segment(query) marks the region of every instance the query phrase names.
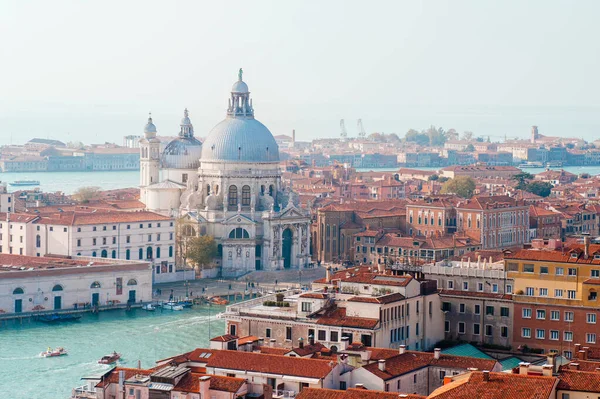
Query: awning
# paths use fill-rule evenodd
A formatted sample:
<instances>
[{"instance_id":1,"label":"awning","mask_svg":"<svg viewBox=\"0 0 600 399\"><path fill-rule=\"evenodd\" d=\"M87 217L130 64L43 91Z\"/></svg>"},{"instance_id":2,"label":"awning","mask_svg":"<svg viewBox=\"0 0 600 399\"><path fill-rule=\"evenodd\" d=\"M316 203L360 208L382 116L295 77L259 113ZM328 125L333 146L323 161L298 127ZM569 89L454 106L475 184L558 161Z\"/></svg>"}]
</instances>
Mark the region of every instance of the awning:
<instances>
[{"instance_id":1,"label":"awning","mask_svg":"<svg viewBox=\"0 0 600 399\"><path fill-rule=\"evenodd\" d=\"M321 380L317 378L298 377L296 376L284 376L283 379L285 381L290 381L306 383L311 384L318 384Z\"/></svg>"}]
</instances>

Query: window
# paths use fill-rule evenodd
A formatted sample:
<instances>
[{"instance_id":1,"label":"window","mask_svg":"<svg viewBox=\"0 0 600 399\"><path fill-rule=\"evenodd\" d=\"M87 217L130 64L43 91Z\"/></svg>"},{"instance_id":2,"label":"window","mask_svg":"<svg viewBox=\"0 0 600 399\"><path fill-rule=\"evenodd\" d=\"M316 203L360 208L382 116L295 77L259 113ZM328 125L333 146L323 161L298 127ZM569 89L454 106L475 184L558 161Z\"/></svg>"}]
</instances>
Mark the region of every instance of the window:
<instances>
[{"instance_id":1,"label":"window","mask_svg":"<svg viewBox=\"0 0 600 399\"><path fill-rule=\"evenodd\" d=\"M501 316L504 317L509 317L509 308L507 307L501 307Z\"/></svg>"},{"instance_id":2,"label":"window","mask_svg":"<svg viewBox=\"0 0 600 399\"><path fill-rule=\"evenodd\" d=\"M481 313L481 305L477 304L474 307L474 312L477 316L478 315Z\"/></svg>"},{"instance_id":3,"label":"window","mask_svg":"<svg viewBox=\"0 0 600 399\"><path fill-rule=\"evenodd\" d=\"M574 320L574 313L570 311L565 311L565 321L569 322L573 322Z\"/></svg>"},{"instance_id":4,"label":"window","mask_svg":"<svg viewBox=\"0 0 600 399\"><path fill-rule=\"evenodd\" d=\"M498 293L498 284L492 284L492 292L494 293Z\"/></svg>"},{"instance_id":5,"label":"window","mask_svg":"<svg viewBox=\"0 0 600 399\"><path fill-rule=\"evenodd\" d=\"M568 276L577 276L577 269L575 268L568 268Z\"/></svg>"},{"instance_id":6,"label":"window","mask_svg":"<svg viewBox=\"0 0 600 399\"><path fill-rule=\"evenodd\" d=\"M271 336L271 328L266 328L265 333L266 338L270 338Z\"/></svg>"},{"instance_id":7,"label":"window","mask_svg":"<svg viewBox=\"0 0 600 399\"><path fill-rule=\"evenodd\" d=\"M251 191L250 186L246 185L242 187L242 206L250 206L251 200Z\"/></svg>"},{"instance_id":8,"label":"window","mask_svg":"<svg viewBox=\"0 0 600 399\"><path fill-rule=\"evenodd\" d=\"M506 284L506 293L508 294L512 294L513 290L513 289L512 285L508 284L507 286Z\"/></svg>"},{"instance_id":9,"label":"window","mask_svg":"<svg viewBox=\"0 0 600 399\"><path fill-rule=\"evenodd\" d=\"M112 244L116 244L116 237L112 237Z\"/></svg>"},{"instance_id":10,"label":"window","mask_svg":"<svg viewBox=\"0 0 600 399\"><path fill-rule=\"evenodd\" d=\"M158 233L157 236L156 241L160 241L161 237L160 233Z\"/></svg>"},{"instance_id":11,"label":"window","mask_svg":"<svg viewBox=\"0 0 600 399\"><path fill-rule=\"evenodd\" d=\"M232 239L247 239L249 238L249 234L247 230L239 227L230 232L229 234L229 238Z\"/></svg>"},{"instance_id":12,"label":"window","mask_svg":"<svg viewBox=\"0 0 600 399\"><path fill-rule=\"evenodd\" d=\"M550 340L559 340L559 331L557 330L550 330Z\"/></svg>"},{"instance_id":13,"label":"window","mask_svg":"<svg viewBox=\"0 0 600 399\"><path fill-rule=\"evenodd\" d=\"M568 299L576 299L576 291L574 290L569 290L567 291L568 295Z\"/></svg>"},{"instance_id":14,"label":"window","mask_svg":"<svg viewBox=\"0 0 600 399\"><path fill-rule=\"evenodd\" d=\"M523 308L522 311L522 318L531 318L532 314L532 309L528 308Z\"/></svg>"},{"instance_id":15,"label":"window","mask_svg":"<svg viewBox=\"0 0 600 399\"><path fill-rule=\"evenodd\" d=\"M318 330L318 340L321 341L325 341L326 339L326 331L324 330Z\"/></svg>"},{"instance_id":16,"label":"window","mask_svg":"<svg viewBox=\"0 0 600 399\"><path fill-rule=\"evenodd\" d=\"M417 374L414 374L413 377L413 383L416 384L417 382Z\"/></svg>"},{"instance_id":17,"label":"window","mask_svg":"<svg viewBox=\"0 0 600 399\"><path fill-rule=\"evenodd\" d=\"M93 237L92 241L93 245L96 245L96 241L97 242L95 237L94 239Z\"/></svg>"},{"instance_id":18,"label":"window","mask_svg":"<svg viewBox=\"0 0 600 399\"><path fill-rule=\"evenodd\" d=\"M229 207L237 207L238 199L238 193L237 186L233 185L232 184L229 188L228 197L228 203Z\"/></svg>"},{"instance_id":19,"label":"window","mask_svg":"<svg viewBox=\"0 0 600 399\"><path fill-rule=\"evenodd\" d=\"M530 296L534 296L534 288L532 287L526 287L526 291L525 295Z\"/></svg>"},{"instance_id":20,"label":"window","mask_svg":"<svg viewBox=\"0 0 600 399\"><path fill-rule=\"evenodd\" d=\"M531 338L531 329L529 328L522 328L522 337L525 338Z\"/></svg>"},{"instance_id":21,"label":"window","mask_svg":"<svg viewBox=\"0 0 600 399\"><path fill-rule=\"evenodd\" d=\"M480 324L476 323L474 323L473 326L473 335L480 335Z\"/></svg>"},{"instance_id":22,"label":"window","mask_svg":"<svg viewBox=\"0 0 600 399\"><path fill-rule=\"evenodd\" d=\"M573 332L569 331L565 331L564 334L564 341L568 341L569 342L573 341Z\"/></svg>"},{"instance_id":23,"label":"window","mask_svg":"<svg viewBox=\"0 0 600 399\"><path fill-rule=\"evenodd\" d=\"M586 336L586 343L593 344L597 343L596 342L596 334L594 333L587 333Z\"/></svg>"},{"instance_id":24,"label":"window","mask_svg":"<svg viewBox=\"0 0 600 399\"><path fill-rule=\"evenodd\" d=\"M565 275L564 274L564 268L560 267L556 267L555 270L555 274L559 276Z\"/></svg>"},{"instance_id":25,"label":"window","mask_svg":"<svg viewBox=\"0 0 600 399\"><path fill-rule=\"evenodd\" d=\"M552 310L551 313L550 320L556 321L560 320L560 312L555 310Z\"/></svg>"},{"instance_id":26,"label":"window","mask_svg":"<svg viewBox=\"0 0 600 399\"><path fill-rule=\"evenodd\" d=\"M302 302L301 305L302 312L311 312L311 308L312 304L311 302Z\"/></svg>"},{"instance_id":27,"label":"window","mask_svg":"<svg viewBox=\"0 0 600 399\"><path fill-rule=\"evenodd\" d=\"M442 305L442 311L447 312L451 311L451 303L449 302L443 302Z\"/></svg>"},{"instance_id":28,"label":"window","mask_svg":"<svg viewBox=\"0 0 600 399\"><path fill-rule=\"evenodd\" d=\"M468 290L468 282L463 282L463 290Z\"/></svg>"},{"instance_id":29,"label":"window","mask_svg":"<svg viewBox=\"0 0 600 399\"><path fill-rule=\"evenodd\" d=\"M555 297L563 297L563 290L561 289L555 289Z\"/></svg>"},{"instance_id":30,"label":"window","mask_svg":"<svg viewBox=\"0 0 600 399\"><path fill-rule=\"evenodd\" d=\"M587 323L592 324L596 324L596 314L594 313L588 313L587 316Z\"/></svg>"},{"instance_id":31,"label":"window","mask_svg":"<svg viewBox=\"0 0 600 399\"><path fill-rule=\"evenodd\" d=\"M130 256L131 252L130 249L126 249L126 260L130 260Z\"/></svg>"},{"instance_id":32,"label":"window","mask_svg":"<svg viewBox=\"0 0 600 399\"><path fill-rule=\"evenodd\" d=\"M596 269L592 270L591 271L591 277L598 278L600 277L600 270Z\"/></svg>"},{"instance_id":33,"label":"window","mask_svg":"<svg viewBox=\"0 0 600 399\"><path fill-rule=\"evenodd\" d=\"M439 373L439 379L442 380L445 378L446 372L442 370L440 370Z\"/></svg>"},{"instance_id":34,"label":"window","mask_svg":"<svg viewBox=\"0 0 600 399\"><path fill-rule=\"evenodd\" d=\"M290 326L286 327L286 340L292 340L292 327L288 327Z\"/></svg>"},{"instance_id":35,"label":"window","mask_svg":"<svg viewBox=\"0 0 600 399\"><path fill-rule=\"evenodd\" d=\"M484 290L483 283L479 282L477 285L477 290L481 292L482 291Z\"/></svg>"},{"instance_id":36,"label":"window","mask_svg":"<svg viewBox=\"0 0 600 399\"><path fill-rule=\"evenodd\" d=\"M539 319L544 320L546 317L546 311L541 309L540 309L536 311L536 318Z\"/></svg>"},{"instance_id":37,"label":"window","mask_svg":"<svg viewBox=\"0 0 600 399\"><path fill-rule=\"evenodd\" d=\"M169 257L173 257L173 246L169 246Z\"/></svg>"},{"instance_id":38,"label":"window","mask_svg":"<svg viewBox=\"0 0 600 399\"><path fill-rule=\"evenodd\" d=\"M486 306L486 315L494 315L494 306Z\"/></svg>"},{"instance_id":39,"label":"window","mask_svg":"<svg viewBox=\"0 0 600 399\"><path fill-rule=\"evenodd\" d=\"M501 337L506 338L508 337L508 327L504 326L502 326L501 329Z\"/></svg>"},{"instance_id":40,"label":"window","mask_svg":"<svg viewBox=\"0 0 600 399\"><path fill-rule=\"evenodd\" d=\"M536 329L536 339L545 339L545 330L543 329Z\"/></svg>"},{"instance_id":41,"label":"window","mask_svg":"<svg viewBox=\"0 0 600 399\"><path fill-rule=\"evenodd\" d=\"M338 342L339 338L338 336L338 332L336 331L331 331L330 334L330 341L334 342Z\"/></svg>"},{"instance_id":42,"label":"window","mask_svg":"<svg viewBox=\"0 0 600 399\"><path fill-rule=\"evenodd\" d=\"M523 264L523 272L528 273L534 273L534 265L532 264Z\"/></svg>"},{"instance_id":43,"label":"window","mask_svg":"<svg viewBox=\"0 0 600 399\"><path fill-rule=\"evenodd\" d=\"M466 304L463 303L459 304L459 313L465 313L465 305Z\"/></svg>"},{"instance_id":44,"label":"window","mask_svg":"<svg viewBox=\"0 0 600 399\"><path fill-rule=\"evenodd\" d=\"M465 334L465 323L463 322L459 322L458 325L458 333L461 334Z\"/></svg>"},{"instance_id":45,"label":"window","mask_svg":"<svg viewBox=\"0 0 600 399\"><path fill-rule=\"evenodd\" d=\"M152 236L153 235L149 234L147 236L147 241L150 242L152 241Z\"/></svg>"},{"instance_id":46,"label":"window","mask_svg":"<svg viewBox=\"0 0 600 399\"><path fill-rule=\"evenodd\" d=\"M493 334L493 326L491 325L486 325L485 328L485 335L488 336L492 336Z\"/></svg>"},{"instance_id":47,"label":"window","mask_svg":"<svg viewBox=\"0 0 600 399\"><path fill-rule=\"evenodd\" d=\"M450 332L450 323L449 321L445 321L444 324L444 331L446 332Z\"/></svg>"},{"instance_id":48,"label":"window","mask_svg":"<svg viewBox=\"0 0 600 399\"><path fill-rule=\"evenodd\" d=\"M454 284L453 280L449 280L447 281L448 285L448 289L452 289L454 288L453 285L454 285L453 282Z\"/></svg>"},{"instance_id":49,"label":"window","mask_svg":"<svg viewBox=\"0 0 600 399\"><path fill-rule=\"evenodd\" d=\"M540 269L540 274L548 274L548 267L546 266L541 266Z\"/></svg>"},{"instance_id":50,"label":"window","mask_svg":"<svg viewBox=\"0 0 600 399\"><path fill-rule=\"evenodd\" d=\"M131 241L131 237L130 236L126 236L126 243L130 243Z\"/></svg>"},{"instance_id":51,"label":"window","mask_svg":"<svg viewBox=\"0 0 600 399\"><path fill-rule=\"evenodd\" d=\"M546 288L540 288L539 291L539 295L542 296L548 296L548 289Z\"/></svg>"},{"instance_id":52,"label":"window","mask_svg":"<svg viewBox=\"0 0 600 399\"><path fill-rule=\"evenodd\" d=\"M102 244L105 245L106 245L107 242L106 237L103 237L102 240Z\"/></svg>"}]
</instances>

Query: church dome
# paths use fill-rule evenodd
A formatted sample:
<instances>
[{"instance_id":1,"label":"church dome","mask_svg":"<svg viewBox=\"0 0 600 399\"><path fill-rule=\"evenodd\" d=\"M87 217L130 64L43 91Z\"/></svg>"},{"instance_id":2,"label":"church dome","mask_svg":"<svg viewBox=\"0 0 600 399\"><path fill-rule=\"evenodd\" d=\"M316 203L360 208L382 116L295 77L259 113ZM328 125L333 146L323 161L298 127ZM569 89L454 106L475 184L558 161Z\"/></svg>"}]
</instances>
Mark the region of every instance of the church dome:
<instances>
[{"instance_id":1,"label":"church dome","mask_svg":"<svg viewBox=\"0 0 600 399\"><path fill-rule=\"evenodd\" d=\"M149 117L147 123L144 128L144 133L146 138L154 138L156 135L157 131L156 127L153 123L153 121L151 117Z\"/></svg>"},{"instance_id":2,"label":"church dome","mask_svg":"<svg viewBox=\"0 0 600 399\"><path fill-rule=\"evenodd\" d=\"M222 121L211 130L203 144L202 161L254 162L279 162L278 146L272 134L266 126L254 119L254 109L250 98L247 84L242 81L242 68L238 75L238 80L233 86L227 112L227 118Z\"/></svg>"},{"instance_id":3,"label":"church dome","mask_svg":"<svg viewBox=\"0 0 600 399\"><path fill-rule=\"evenodd\" d=\"M178 137L170 142L164 149L161 159L161 167L168 169L197 169L200 164L200 158L202 154L202 143L193 136L193 126L191 122L187 108L184 110L184 116L181 122L181 129Z\"/></svg>"}]
</instances>

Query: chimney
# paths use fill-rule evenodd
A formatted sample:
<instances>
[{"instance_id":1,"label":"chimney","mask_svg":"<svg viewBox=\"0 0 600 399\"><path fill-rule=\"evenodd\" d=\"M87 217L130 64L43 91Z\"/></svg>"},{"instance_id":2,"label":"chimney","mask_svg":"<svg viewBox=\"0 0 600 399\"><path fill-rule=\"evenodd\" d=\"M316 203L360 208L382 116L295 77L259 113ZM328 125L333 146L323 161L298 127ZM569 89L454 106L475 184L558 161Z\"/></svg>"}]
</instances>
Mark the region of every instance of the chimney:
<instances>
[{"instance_id":1,"label":"chimney","mask_svg":"<svg viewBox=\"0 0 600 399\"><path fill-rule=\"evenodd\" d=\"M549 352L547 356L547 364L552 366L552 372L553 374L557 372L558 371L556 359L557 353L555 352Z\"/></svg>"},{"instance_id":2,"label":"chimney","mask_svg":"<svg viewBox=\"0 0 600 399\"><path fill-rule=\"evenodd\" d=\"M355 384L355 388L358 389L362 389L364 388L364 384L360 383L356 383L358 384Z\"/></svg>"},{"instance_id":3,"label":"chimney","mask_svg":"<svg viewBox=\"0 0 600 399\"><path fill-rule=\"evenodd\" d=\"M441 350L440 348L435 348L434 351L434 359L436 359L436 360L440 358Z\"/></svg>"},{"instance_id":4,"label":"chimney","mask_svg":"<svg viewBox=\"0 0 600 399\"><path fill-rule=\"evenodd\" d=\"M340 349L341 350L343 351L347 349L349 344L349 337L345 336L341 338L341 342Z\"/></svg>"},{"instance_id":5,"label":"chimney","mask_svg":"<svg viewBox=\"0 0 600 399\"><path fill-rule=\"evenodd\" d=\"M448 384L452 382L452 377L448 376L444 376L443 382L443 386L444 385Z\"/></svg>"},{"instance_id":6,"label":"chimney","mask_svg":"<svg viewBox=\"0 0 600 399\"><path fill-rule=\"evenodd\" d=\"M270 339L269 346L271 347L275 347L276 339Z\"/></svg>"},{"instance_id":7,"label":"chimney","mask_svg":"<svg viewBox=\"0 0 600 399\"><path fill-rule=\"evenodd\" d=\"M124 370L119 370L118 375L118 388L119 392L123 392L124 390L124 386L125 374Z\"/></svg>"},{"instance_id":8,"label":"chimney","mask_svg":"<svg viewBox=\"0 0 600 399\"><path fill-rule=\"evenodd\" d=\"M304 341L302 337L301 337L297 339L299 340L298 341L299 349L303 349L304 347Z\"/></svg>"},{"instance_id":9,"label":"chimney","mask_svg":"<svg viewBox=\"0 0 600 399\"><path fill-rule=\"evenodd\" d=\"M329 283L331 282L331 268L330 266L326 266L326 282Z\"/></svg>"},{"instance_id":10,"label":"chimney","mask_svg":"<svg viewBox=\"0 0 600 399\"><path fill-rule=\"evenodd\" d=\"M378 271L380 274L384 274L385 270L385 265L380 263L378 263L377 266Z\"/></svg>"},{"instance_id":11,"label":"chimney","mask_svg":"<svg viewBox=\"0 0 600 399\"><path fill-rule=\"evenodd\" d=\"M530 364L530 363L525 362L521 362L520 364L519 362L519 374L522 375L527 375Z\"/></svg>"},{"instance_id":12,"label":"chimney","mask_svg":"<svg viewBox=\"0 0 600 399\"><path fill-rule=\"evenodd\" d=\"M314 335L310 334L312 335L309 335L308 340L309 340L309 344L310 346L314 345L315 341L314 340Z\"/></svg>"},{"instance_id":13,"label":"chimney","mask_svg":"<svg viewBox=\"0 0 600 399\"><path fill-rule=\"evenodd\" d=\"M404 354L406 351L406 345L400 345L399 348L399 354Z\"/></svg>"},{"instance_id":14,"label":"chimney","mask_svg":"<svg viewBox=\"0 0 600 399\"><path fill-rule=\"evenodd\" d=\"M205 397L209 397L210 393L210 376L201 376L203 377L199 377L199 389L200 397L205 398Z\"/></svg>"},{"instance_id":15,"label":"chimney","mask_svg":"<svg viewBox=\"0 0 600 399\"><path fill-rule=\"evenodd\" d=\"M589 235L585 235L584 238L584 259L588 259L589 257L589 250L590 242Z\"/></svg>"},{"instance_id":16,"label":"chimney","mask_svg":"<svg viewBox=\"0 0 600 399\"><path fill-rule=\"evenodd\" d=\"M488 370L484 370L483 373L483 381L488 382L489 382L490 378L490 372Z\"/></svg>"},{"instance_id":17,"label":"chimney","mask_svg":"<svg viewBox=\"0 0 600 399\"><path fill-rule=\"evenodd\" d=\"M582 360L588 360L589 347L583 347L582 349L584 353L583 352L583 356Z\"/></svg>"},{"instance_id":18,"label":"chimney","mask_svg":"<svg viewBox=\"0 0 600 399\"><path fill-rule=\"evenodd\" d=\"M296 140L296 136L295 129L293 129L292 132L292 145L294 145Z\"/></svg>"},{"instance_id":19,"label":"chimney","mask_svg":"<svg viewBox=\"0 0 600 399\"><path fill-rule=\"evenodd\" d=\"M581 349L581 344L575 344L574 347L575 350L574 351L575 359L579 358L579 352Z\"/></svg>"},{"instance_id":20,"label":"chimney","mask_svg":"<svg viewBox=\"0 0 600 399\"><path fill-rule=\"evenodd\" d=\"M378 367L380 371L384 372L386 369L386 361L383 359L382 359L378 361Z\"/></svg>"},{"instance_id":21,"label":"chimney","mask_svg":"<svg viewBox=\"0 0 600 399\"><path fill-rule=\"evenodd\" d=\"M579 365L580 367L579 363L570 363L569 365L569 369L578 370L579 370Z\"/></svg>"}]
</instances>

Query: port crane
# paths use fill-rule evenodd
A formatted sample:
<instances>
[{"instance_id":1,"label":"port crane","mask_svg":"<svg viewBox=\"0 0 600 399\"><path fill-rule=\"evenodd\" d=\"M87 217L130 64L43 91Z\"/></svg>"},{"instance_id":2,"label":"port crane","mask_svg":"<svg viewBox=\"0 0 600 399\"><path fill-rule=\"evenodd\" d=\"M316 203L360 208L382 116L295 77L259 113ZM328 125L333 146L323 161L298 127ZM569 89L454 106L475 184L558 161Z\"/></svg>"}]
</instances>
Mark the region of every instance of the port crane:
<instances>
[{"instance_id":1,"label":"port crane","mask_svg":"<svg viewBox=\"0 0 600 399\"><path fill-rule=\"evenodd\" d=\"M358 119L357 121L358 137L361 139L365 139L366 135L366 133L362 123L362 119Z\"/></svg>"},{"instance_id":2,"label":"port crane","mask_svg":"<svg viewBox=\"0 0 600 399\"><path fill-rule=\"evenodd\" d=\"M341 119L340 122L340 127L341 131L340 133L341 141L346 141L347 137L347 132L344 119Z\"/></svg>"}]
</instances>

